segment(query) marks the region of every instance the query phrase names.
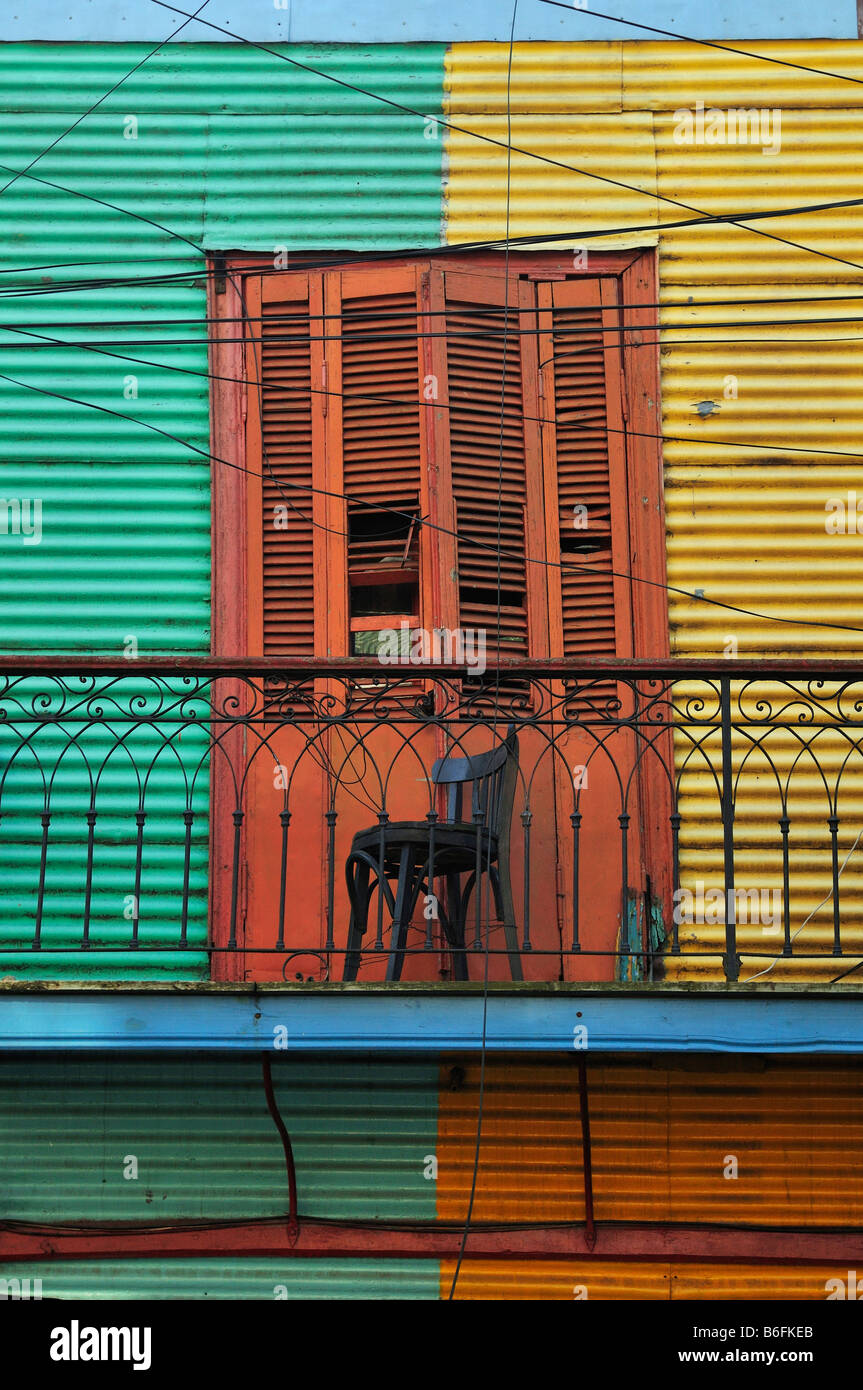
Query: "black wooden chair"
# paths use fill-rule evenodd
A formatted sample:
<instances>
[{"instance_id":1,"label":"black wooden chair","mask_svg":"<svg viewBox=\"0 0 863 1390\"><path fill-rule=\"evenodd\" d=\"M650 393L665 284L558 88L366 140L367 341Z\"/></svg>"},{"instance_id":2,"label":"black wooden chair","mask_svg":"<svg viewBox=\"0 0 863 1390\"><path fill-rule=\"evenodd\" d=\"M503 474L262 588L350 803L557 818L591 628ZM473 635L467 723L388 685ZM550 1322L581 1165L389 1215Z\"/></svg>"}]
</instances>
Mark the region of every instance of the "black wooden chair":
<instances>
[{"instance_id":1,"label":"black wooden chair","mask_svg":"<svg viewBox=\"0 0 863 1390\"><path fill-rule=\"evenodd\" d=\"M510 829L518 771L518 739L512 726L504 743L491 751L467 757L446 757L433 763L432 783L448 786L446 819L439 821L395 822L362 830L355 834L345 868L351 911L343 980L356 980L368 921L371 895L376 887L384 897L393 920L386 979L400 979L409 925L421 895L431 894L434 879L444 877L447 885L447 907L438 906L438 913L448 943L453 949L455 977L461 981L469 978L465 939L468 909L472 893L482 893L482 876L488 872L498 920L503 926L512 979L523 979L510 876ZM470 820L463 818L463 790L468 783L472 784ZM396 882L395 895L389 880Z\"/></svg>"}]
</instances>

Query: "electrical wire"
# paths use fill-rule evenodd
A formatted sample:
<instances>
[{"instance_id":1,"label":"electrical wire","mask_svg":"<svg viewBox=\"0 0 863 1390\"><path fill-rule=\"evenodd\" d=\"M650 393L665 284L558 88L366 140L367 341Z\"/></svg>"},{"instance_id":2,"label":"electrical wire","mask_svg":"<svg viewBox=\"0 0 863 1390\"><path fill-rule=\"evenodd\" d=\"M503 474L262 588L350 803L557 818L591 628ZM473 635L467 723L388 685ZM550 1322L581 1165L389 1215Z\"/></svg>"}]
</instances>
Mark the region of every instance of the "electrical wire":
<instances>
[{"instance_id":1,"label":"electrical wire","mask_svg":"<svg viewBox=\"0 0 863 1390\"><path fill-rule=\"evenodd\" d=\"M147 53L110 88L93 103L66 129L36 155L24 169L14 174L12 178L0 188L0 197L22 177L28 174L31 169L91 114L136 72L141 68L196 18L210 1L204 0L194 15L190 16L154 48Z\"/></svg>"},{"instance_id":2,"label":"electrical wire","mask_svg":"<svg viewBox=\"0 0 863 1390\"><path fill-rule=\"evenodd\" d=\"M480 241L452 242L434 247L405 248L389 254L401 259L433 256L449 258L480 250L502 250L506 246L536 250L538 242L543 249L561 242L569 249L591 239L633 234L643 231L653 234L682 228L720 225L736 218L746 222L792 216L863 205L863 199L856 198L733 214L705 214L696 218L657 221L576 232L531 234L516 238L493 238ZM24 298L118 287L178 285L184 282L218 277L223 273L205 263L184 272L138 277L95 277L89 280L45 283L40 281L23 290L0 290L0 298ZM259 259L245 267L233 266L235 273L293 274L296 270L333 269L348 264L381 260L381 253L376 251L335 252L326 257L296 251L294 267L268 267ZM205 258L217 255L160 223L76 189L52 181L48 186L141 220L185 242ZM0 274L21 274L29 271L64 267L61 263L55 266L12 267L0 270ZM160 263L164 260L190 259L160 255L147 258L128 258L134 262ZM827 255L813 248L803 247L815 255ZM863 265L848 261L842 262L863 270ZM116 263L122 263L125 258L118 257ZM38 182L47 182L28 174Z\"/></svg>"},{"instance_id":3,"label":"electrical wire","mask_svg":"<svg viewBox=\"0 0 863 1390\"><path fill-rule=\"evenodd\" d=\"M745 608L626 571L598 568L582 561L575 565L512 552L499 547L501 556L548 568L580 574L603 574L642 584L761 621L810 628L828 629L863 633L863 628L853 625L772 615ZM204 459L255 477L263 476L244 466L211 453L168 431L134 416L25 382L0 372L0 379L25 389L72 404L95 410L152 431L197 454ZM381 506L356 495L309 485L292 484L281 478L278 486L293 488L297 491L336 498L370 510L381 511L410 520L416 520L416 514L397 508ZM421 523L429 529L456 538L460 543L495 553L499 548L421 517Z\"/></svg>"},{"instance_id":4,"label":"electrical wire","mask_svg":"<svg viewBox=\"0 0 863 1390\"><path fill-rule=\"evenodd\" d=\"M509 240L511 206L511 79L518 0L513 0L513 6L506 82L507 148L505 213L505 231L507 242L504 267L504 327L502 353L500 403L496 556L496 640L499 651L502 614L502 557L501 553L505 417L506 407L508 330L510 301ZM483 980L481 1040L475 1145L469 1199L459 1251L447 1301L453 1301L471 1227L477 1187L483 1125L486 1078L488 1013L490 970L490 945L491 837L489 833L486 848L486 919ZM496 669L494 683L494 702L491 726L496 731L500 711L501 673ZM481 897L481 885L478 874L474 886L479 916ZM478 840L484 821L478 815L476 826Z\"/></svg>"},{"instance_id":5,"label":"electrical wire","mask_svg":"<svg viewBox=\"0 0 863 1390\"><path fill-rule=\"evenodd\" d=\"M771 63L840 81L863 84L863 79L829 70L821 69L764 54L759 54L737 48L729 45L697 38L674 31L610 15L597 11L592 6L589 10L585 8L580 12L615 23L702 46L716 49L758 61ZM557 0L541 0L541 2L565 9L570 13L579 12L580 7Z\"/></svg>"},{"instance_id":6,"label":"electrical wire","mask_svg":"<svg viewBox=\"0 0 863 1390\"><path fill-rule=\"evenodd\" d=\"M518 154L632 192L702 215L709 215L696 206L587 170L566 163L511 144L511 140L504 142L457 125L435 116L435 121L445 129L506 149L510 159L512 154ZM420 112L381 94L376 93L316 68L209 21L199 18L195 22L212 29L233 39L355 93L386 105L403 113L427 120L429 114ZM736 226L742 230L835 262L863 269L863 265L804 244L744 224L737 215L723 215L720 220ZM190 13L162 0L150 0L154 4L191 19Z\"/></svg>"},{"instance_id":7,"label":"electrical wire","mask_svg":"<svg viewBox=\"0 0 863 1390\"><path fill-rule=\"evenodd\" d=\"M359 333L304 334L300 340L297 334L270 332L266 338L252 334L214 337L198 335L180 338L113 338L102 335L99 339L48 339L71 348L87 348L95 342L107 342L114 346L180 347L189 346L211 346L217 344L314 343L416 342L439 339L497 340L503 336L503 331L490 324L485 330L473 329L414 330ZM569 324L562 328L539 329L535 326L511 329L508 338L532 337L541 331L545 336L592 337L647 331L665 332L734 329L738 332L758 328L820 327L863 322L863 313L813 318L698 321L685 322L624 323L619 326L600 327L593 323L580 327ZM32 328L12 327L0 323L0 332L28 333L35 338L40 337ZM537 318L552 311L546 309L521 309L520 313ZM107 329L123 327L123 321L107 321L102 325ZM259 321L263 324L279 323L279 318L268 316ZM740 341L735 339L709 339L720 344ZM136 327L144 326L145 320L130 321ZM10 348L16 345L0 343L0 347Z\"/></svg>"},{"instance_id":8,"label":"electrical wire","mask_svg":"<svg viewBox=\"0 0 863 1390\"><path fill-rule=\"evenodd\" d=\"M195 20L199 23L228 35L233 41L238 41L265 52L277 58L288 62L297 67L338 85L344 87L406 113L415 115L422 119L427 119L426 114L417 111L382 95L357 86L335 76L301 63L264 45L256 44L242 36L198 18L202 5L198 11L191 13L177 9L177 7L166 4L164 0L152 0L157 4L183 16L184 22L181 28ZM204 255L204 249L181 234L151 219L139 214L97 198L93 195L85 194L80 190L65 188L61 185L37 177L28 172L49 149L55 148L57 144L87 116L87 111L75 123L59 136L35 158L25 170L12 170L5 166L0 166L13 175L8 187L20 177L32 178L36 181L74 195L84 197L98 204L140 220L170 235L184 241ZM832 260L840 260L842 263L852 265L856 268L863 269L860 265L818 250L814 248L779 237L774 234L763 232L759 229L741 225L741 215L737 213L736 218L729 215L723 215L715 219L708 214L703 214L703 210L691 206L656 194L661 201L683 207L687 210L696 212L711 220L726 221L738 226L743 230L751 231L816 255L822 256ZM511 161L511 156L513 152L521 153L531 158L536 158L553 165L557 165L586 176L618 185L643 194L645 190L621 183L573 166L564 165L559 161L552 160L535 152L522 150L512 146L511 141L511 110L508 117L508 127L510 134L506 145L508 161ZM95 109L104 100L129 76L136 71L168 42L167 38L123 78L89 109ZM462 129L444 121L440 121L447 128L465 134L473 138L481 139L498 146L503 143L495 140L491 137L481 135L475 132ZM746 217L745 221L750 221L760 214L754 214ZM859 200L846 200L846 206L851 203ZM774 213L766 213L765 215L777 215ZM506 244L509 245L509 237Z\"/></svg>"},{"instance_id":9,"label":"electrical wire","mask_svg":"<svg viewBox=\"0 0 863 1390\"><path fill-rule=\"evenodd\" d=\"M824 905L834 897L835 885L831 885L829 892L821 901L808 915L790 938L791 946L809 922ZM739 983L747 984L768 974L774 969L781 959L787 959L787 957L775 957L768 967L745 980ZM856 849L863 835L862 827L837 873L837 882ZM856 965L854 969L861 968ZM847 971L842 974L852 973ZM837 979L842 978L841 974Z\"/></svg>"},{"instance_id":10,"label":"electrical wire","mask_svg":"<svg viewBox=\"0 0 863 1390\"><path fill-rule=\"evenodd\" d=\"M728 440L702 435L676 436L664 432L646 431L611 426L605 423L600 432L690 445L694 444L746 450L765 450L782 454L796 453L861 460L863 452L829 449L812 446ZM293 389L256 378L236 377L128 355L90 344L75 344L76 348L89 351L121 361L218 381L258 388L260 392L272 391L284 394ZM295 391L303 397L296 406L285 403L282 408L285 414L308 412L305 396L321 396L351 401L368 401L411 410L416 408L448 411L454 408L448 403L393 398L372 393L339 391L309 386ZM740 338L728 339L680 340L647 340L631 346L635 349L642 347L741 345ZM850 337L752 340L751 346L807 344L820 346L825 343L863 341L863 334ZM8 330L22 335L44 338L49 345L68 346L67 341L18 329ZM549 419L524 413L521 418L532 423L549 424ZM568 419L569 411L555 416L555 423L578 424ZM596 345L584 351L619 351L615 346ZM597 426L583 425L585 432L596 432ZM223 340L213 338L214 345Z\"/></svg>"},{"instance_id":11,"label":"electrical wire","mask_svg":"<svg viewBox=\"0 0 863 1390\"><path fill-rule=\"evenodd\" d=\"M268 323L294 323L338 321L348 317L347 311L321 312L299 310L294 312L254 315L197 315L160 319L145 314L133 319L106 319L103 315L97 319L75 320L64 318L55 320L39 318L39 327L86 328L108 328L132 326L160 327ZM618 311L673 310L711 307L746 308L772 305L854 303L863 300L863 294L844 292L839 294L775 295L765 297L704 300L690 296L683 300L637 301L618 300L614 306ZM412 319L419 317L418 310L352 309L348 313L352 322ZM471 308L472 317L492 319L501 315L502 307L477 304ZM33 326L33 320L19 321L0 322L0 328L23 329ZM548 314L548 309L521 307L518 313L529 316ZM290 275L298 272L288 269L274 271L258 266L261 275ZM425 252L430 261L435 259L435 252ZM225 274L240 274L233 266ZM785 320L770 320L771 325L781 323ZM653 327L666 328L658 321ZM632 328L641 328L646 325L636 324Z\"/></svg>"},{"instance_id":12,"label":"electrical wire","mask_svg":"<svg viewBox=\"0 0 863 1390\"><path fill-rule=\"evenodd\" d=\"M419 257L455 257L470 251L525 247L534 250L562 242L569 248L591 239L634 234L644 230L652 235L671 230L788 217L863 205L863 199L856 198L731 214L704 214L694 218L657 221L576 232L529 234L516 238L494 238L481 241L453 242L435 247L404 248L394 253L400 259ZM138 277L97 277L87 280L35 284L22 290L0 290L0 298L22 298L130 286L160 286L217 277L223 273L204 264L184 272ZM280 268L264 266L260 259L244 268L234 266L236 274L242 269L251 273L290 274L299 269L333 269L346 264L381 260L380 252L335 252L326 257L311 257L300 251L294 253L297 266ZM218 255L163 224L127 209L76 189L29 174L22 176L144 222L188 244L203 257ZM30 270L61 268L55 267L5 268L0 274L20 274ZM129 259L151 263L184 258L159 256ZM832 259L838 259L811 247L801 246L805 251ZM863 270L863 263L841 260L854 268ZM757 230L741 226L741 230Z\"/></svg>"}]
</instances>

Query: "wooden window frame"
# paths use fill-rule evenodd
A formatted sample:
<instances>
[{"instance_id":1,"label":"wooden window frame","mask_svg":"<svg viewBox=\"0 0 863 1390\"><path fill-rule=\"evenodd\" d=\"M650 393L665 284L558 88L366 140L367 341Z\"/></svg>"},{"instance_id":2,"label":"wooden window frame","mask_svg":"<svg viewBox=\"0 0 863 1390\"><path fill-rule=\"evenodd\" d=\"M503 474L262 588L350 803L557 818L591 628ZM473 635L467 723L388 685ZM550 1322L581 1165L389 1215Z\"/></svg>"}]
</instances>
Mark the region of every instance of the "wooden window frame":
<instances>
[{"instance_id":1,"label":"wooden window frame","mask_svg":"<svg viewBox=\"0 0 863 1390\"><path fill-rule=\"evenodd\" d=\"M510 273L535 279L616 277L620 283L619 300L626 305L626 330L621 334L623 423L638 447L626 447L625 460L631 567L641 581L629 584L633 652L659 660L669 655L667 608L664 590L666 573L657 304L656 250L590 252L588 268L573 268L571 255L564 252L510 253ZM242 340L244 316L261 312L254 283L261 274L274 273L271 257L234 253L220 259L228 274L217 280L212 257L208 279L208 316L211 325L209 359L211 378L212 612L211 653L219 657L261 656L260 618L249 610L249 573L260 544L249 506L249 483L246 460L249 450L246 378L255 375ZM482 251L464 256L428 252L422 259L432 261L431 283L424 290L424 330L440 333L443 305L433 290L435 268L503 276L502 254ZM444 611L441 574L455 567L455 539L439 532L432 553L431 573L423 578L423 598L442 626L457 627L457 614ZM448 477L442 477L432 408L425 412L430 506L440 514L443 498L434 494L451 495ZM374 256L350 258L364 276L374 269L385 273L417 264L415 258ZM433 336L424 342L424 364L445 384L445 339ZM342 565L335 552L339 538L332 535L328 551L326 602L346 603L334 569ZM338 498L321 498L314 518L335 531L343 529L343 505ZM289 269L299 271L318 259L312 254L294 257ZM330 428L337 428L336 412L329 411ZM447 408L445 388L437 408Z\"/></svg>"},{"instance_id":2,"label":"wooden window frame","mask_svg":"<svg viewBox=\"0 0 863 1390\"><path fill-rule=\"evenodd\" d=\"M571 251L510 252L508 273L542 281L577 277L617 279L619 302L625 305L625 331L617 336L622 361L620 411L627 434L623 451L629 543L629 567L640 582L628 582L628 606L631 616L631 652L659 661L669 656L660 376L657 321L658 283L656 247L620 251L590 251L586 267L574 267ZM251 508L247 458L252 441L245 380L257 377L243 340L245 318L260 314L259 276L275 273L271 256L235 252L211 255L208 262L207 307L209 326L212 599L211 655L249 659L251 668L262 653L262 623L249 600L250 571L259 563L258 515ZM211 777L210 917L214 943L225 944L230 913L224 884L230 880L231 781L223 760L216 760ZM422 261L431 263L430 275L423 277L419 318L424 331L439 334L444 326L442 296L434 292L436 270L504 276L503 253L482 251L460 256L443 249L424 253ZM421 582L420 610L436 614L436 625L458 627L450 586L442 585L441 576L456 568L455 538L439 531ZM434 407L427 410L424 446L429 509L444 524L451 497L444 460L439 457ZM337 579L344 567L337 551L339 536L329 536L323 598L330 611L335 602L348 630L346 586ZM416 266L418 257L345 254L342 270L355 266L361 276ZM344 529L345 506L337 497L314 497L314 519L337 533ZM425 371L447 381L444 337L426 336L422 348ZM211 977L222 980L243 978L242 932L236 954L214 953ZM336 252L292 254L289 271L300 271L340 261ZM660 796L649 818L647 837L665 835ZM535 597L531 609L549 638L546 613L537 613ZM329 430L337 428L338 412L328 412ZM437 409L447 408L445 387ZM338 392L341 383L330 380L328 388Z\"/></svg>"}]
</instances>

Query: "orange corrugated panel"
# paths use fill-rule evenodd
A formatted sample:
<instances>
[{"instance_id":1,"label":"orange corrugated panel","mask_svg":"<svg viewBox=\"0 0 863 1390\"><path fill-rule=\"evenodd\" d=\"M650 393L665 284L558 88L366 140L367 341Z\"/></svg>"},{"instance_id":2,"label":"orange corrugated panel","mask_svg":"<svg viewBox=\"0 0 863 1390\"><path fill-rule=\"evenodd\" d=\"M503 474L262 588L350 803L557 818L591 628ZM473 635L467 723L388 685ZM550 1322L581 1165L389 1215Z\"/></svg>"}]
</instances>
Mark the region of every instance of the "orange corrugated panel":
<instances>
[{"instance_id":1,"label":"orange corrugated panel","mask_svg":"<svg viewBox=\"0 0 863 1390\"><path fill-rule=\"evenodd\" d=\"M830 1279L847 1280L847 1271L827 1266L789 1266L765 1264L663 1264L632 1261L575 1261L563 1260L479 1261L465 1260L462 1265L456 1286L455 1299L525 1301L604 1301L709 1300L732 1301L765 1300L814 1301L827 1299ZM441 1266L441 1298L449 1297L456 1262L444 1261Z\"/></svg>"},{"instance_id":2,"label":"orange corrugated panel","mask_svg":"<svg viewBox=\"0 0 863 1390\"><path fill-rule=\"evenodd\" d=\"M583 1221L583 1209L578 1079L575 1064L554 1063L531 1064L491 1058L487 1059L479 1172L473 1216L476 1221ZM469 1198L476 1136L479 1065L475 1058L442 1063L438 1121L438 1217L447 1220L463 1220Z\"/></svg>"},{"instance_id":3,"label":"orange corrugated panel","mask_svg":"<svg viewBox=\"0 0 863 1390\"><path fill-rule=\"evenodd\" d=\"M465 1260L461 1266L455 1292L455 1299L533 1301L598 1300L668 1300L671 1296L671 1273L669 1265L612 1261L527 1260L517 1261L497 1261ZM441 1261L441 1298L449 1298L455 1266L455 1261Z\"/></svg>"},{"instance_id":4,"label":"orange corrugated panel","mask_svg":"<svg viewBox=\"0 0 863 1390\"><path fill-rule=\"evenodd\" d=\"M863 1226L863 1067L852 1063L803 1064L785 1060L684 1058L656 1065L608 1061L587 1061L595 1217L598 1221L739 1223L746 1226ZM473 1216L476 1221L581 1221L584 1216L581 1127L575 1059L531 1063L488 1059L480 1160ZM438 1162L438 1216L444 1219L462 1220L467 1209L474 1158L479 1070L474 1059L443 1064L439 1113Z\"/></svg>"},{"instance_id":5,"label":"orange corrugated panel","mask_svg":"<svg viewBox=\"0 0 863 1390\"><path fill-rule=\"evenodd\" d=\"M789 1266L761 1264L694 1265L679 1264L673 1268L671 1278L671 1298L677 1300L781 1300L810 1301L825 1300L828 1296L828 1279L847 1279L847 1270L829 1266Z\"/></svg>"}]
</instances>

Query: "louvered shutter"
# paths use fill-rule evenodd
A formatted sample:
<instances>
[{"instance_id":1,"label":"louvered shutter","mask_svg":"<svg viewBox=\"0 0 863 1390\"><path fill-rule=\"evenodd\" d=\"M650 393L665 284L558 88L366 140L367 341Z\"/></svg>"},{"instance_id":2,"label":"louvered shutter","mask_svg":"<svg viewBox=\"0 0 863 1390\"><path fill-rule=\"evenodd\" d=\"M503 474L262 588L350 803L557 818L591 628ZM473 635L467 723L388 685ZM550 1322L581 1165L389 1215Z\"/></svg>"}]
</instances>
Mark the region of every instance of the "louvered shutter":
<instances>
[{"instance_id":1,"label":"louvered shutter","mask_svg":"<svg viewBox=\"0 0 863 1390\"><path fill-rule=\"evenodd\" d=\"M380 628L389 627L392 616L417 620L423 626L431 626L431 615L424 612L422 571L426 543L419 520L427 511L426 436L422 402L422 339L419 332L418 272L414 266L398 266L382 271L375 268L326 273L326 301L328 318L327 377L330 387L327 430L327 489L346 496L340 512L342 537L329 537L333 600L330 616L331 650L349 650L351 627L375 630L375 605L367 603L370 596L396 593L390 613L383 602ZM344 594L344 606L339 606L338 593Z\"/></svg>"},{"instance_id":2,"label":"louvered shutter","mask_svg":"<svg viewBox=\"0 0 863 1390\"><path fill-rule=\"evenodd\" d=\"M630 600L626 574L630 566L621 407L620 355L613 303L614 287L595 278L539 284L540 338L543 383L544 445L549 533L549 593L553 655L600 658L631 655Z\"/></svg>"},{"instance_id":3,"label":"louvered shutter","mask_svg":"<svg viewBox=\"0 0 863 1390\"><path fill-rule=\"evenodd\" d=\"M252 345L247 357L251 381L262 381L258 395L260 431L260 545L263 654L275 656L302 657L315 655L315 577L316 555L314 482L315 458L321 447L317 420L321 407L313 392L313 354L320 321L310 319L309 276L298 275L264 277L261 299L261 339L258 357Z\"/></svg>"},{"instance_id":4,"label":"louvered shutter","mask_svg":"<svg viewBox=\"0 0 863 1390\"><path fill-rule=\"evenodd\" d=\"M378 277L349 275L341 276L341 393L343 489L346 495L349 517L361 523L364 515L380 507L384 531L400 536L404 518L398 513L417 514L420 508L422 453L416 279L413 270ZM405 545L388 536L366 539L360 524L348 550L348 569L368 571L402 559ZM415 555L418 533L415 529L411 544Z\"/></svg>"},{"instance_id":5,"label":"louvered shutter","mask_svg":"<svg viewBox=\"0 0 863 1390\"><path fill-rule=\"evenodd\" d=\"M449 456L458 538L458 614L461 627L485 630L488 658L544 655L545 621L540 592L544 585L541 567L528 565L527 556L544 554L541 519L542 489L539 447L534 299L533 287L512 277L508 286L503 277L446 271L445 275Z\"/></svg>"}]
</instances>

